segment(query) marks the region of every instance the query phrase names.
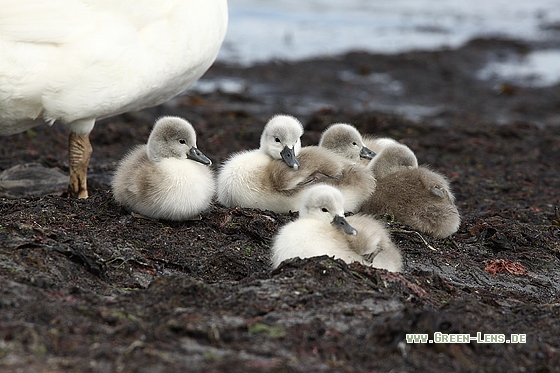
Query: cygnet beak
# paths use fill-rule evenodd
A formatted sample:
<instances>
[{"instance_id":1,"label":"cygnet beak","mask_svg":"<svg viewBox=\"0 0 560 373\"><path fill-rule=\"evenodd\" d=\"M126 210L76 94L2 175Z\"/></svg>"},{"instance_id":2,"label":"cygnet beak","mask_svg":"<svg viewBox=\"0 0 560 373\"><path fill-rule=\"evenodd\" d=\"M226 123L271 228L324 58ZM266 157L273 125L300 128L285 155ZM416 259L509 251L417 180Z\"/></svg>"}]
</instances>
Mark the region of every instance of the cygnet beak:
<instances>
[{"instance_id":1,"label":"cygnet beak","mask_svg":"<svg viewBox=\"0 0 560 373\"><path fill-rule=\"evenodd\" d=\"M331 224L338 228L342 229L346 234L358 235L357 234L357 230L351 226L348 222L343 216L337 215L336 215L333 220Z\"/></svg>"},{"instance_id":2,"label":"cygnet beak","mask_svg":"<svg viewBox=\"0 0 560 373\"><path fill-rule=\"evenodd\" d=\"M192 147L189 151L187 155L187 158L203 164L206 165L210 166L212 164L211 160L202 153L198 148L194 147Z\"/></svg>"},{"instance_id":3,"label":"cygnet beak","mask_svg":"<svg viewBox=\"0 0 560 373\"><path fill-rule=\"evenodd\" d=\"M300 164L297 159L295 155L294 148L290 148L287 146L285 146L281 153L280 152L282 158L287 165L297 170L299 168Z\"/></svg>"},{"instance_id":4,"label":"cygnet beak","mask_svg":"<svg viewBox=\"0 0 560 373\"><path fill-rule=\"evenodd\" d=\"M363 159L373 159L376 155L377 154L365 146L363 146L360 152L360 158Z\"/></svg>"}]
</instances>

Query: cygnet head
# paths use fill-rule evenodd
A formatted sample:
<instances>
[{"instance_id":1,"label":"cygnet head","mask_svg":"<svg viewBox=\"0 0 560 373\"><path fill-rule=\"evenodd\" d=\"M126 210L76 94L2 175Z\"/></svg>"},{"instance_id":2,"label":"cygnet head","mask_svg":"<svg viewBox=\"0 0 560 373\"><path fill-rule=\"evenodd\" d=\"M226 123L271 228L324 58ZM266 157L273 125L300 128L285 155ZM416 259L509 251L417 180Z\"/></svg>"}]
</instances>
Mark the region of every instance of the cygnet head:
<instances>
[{"instance_id":1,"label":"cygnet head","mask_svg":"<svg viewBox=\"0 0 560 373\"><path fill-rule=\"evenodd\" d=\"M148 158L152 161L157 162L167 158L188 159L207 165L211 165L211 160L206 157L196 146L196 134L194 129L190 123L182 118L166 116L161 118L156 122L147 142L147 148Z\"/></svg>"},{"instance_id":2,"label":"cygnet head","mask_svg":"<svg viewBox=\"0 0 560 373\"><path fill-rule=\"evenodd\" d=\"M340 191L336 188L325 184L320 184L310 188L304 193L299 214L301 218L311 218L327 222L349 234L356 235L358 231L352 227L344 217L344 197Z\"/></svg>"},{"instance_id":3,"label":"cygnet head","mask_svg":"<svg viewBox=\"0 0 560 373\"><path fill-rule=\"evenodd\" d=\"M361 135L355 127L349 124L339 123L330 125L322 134L319 146L326 148L351 160L357 162L361 159L372 159L376 154L371 150L365 146Z\"/></svg>"},{"instance_id":4,"label":"cygnet head","mask_svg":"<svg viewBox=\"0 0 560 373\"><path fill-rule=\"evenodd\" d=\"M418 162L414 153L408 146L396 143L389 145L379 152L375 158L370 162L368 166L377 178L382 178L401 170L413 168L418 168Z\"/></svg>"},{"instance_id":5,"label":"cygnet head","mask_svg":"<svg viewBox=\"0 0 560 373\"><path fill-rule=\"evenodd\" d=\"M288 115L276 115L270 119L264 128L260 140L260 149L275 159L283 159L286 164L294 169L298 169L300 165L297 158L301 149L301 137L303 134L303 125L295 118Z\"/></svg>"}]
</instances>

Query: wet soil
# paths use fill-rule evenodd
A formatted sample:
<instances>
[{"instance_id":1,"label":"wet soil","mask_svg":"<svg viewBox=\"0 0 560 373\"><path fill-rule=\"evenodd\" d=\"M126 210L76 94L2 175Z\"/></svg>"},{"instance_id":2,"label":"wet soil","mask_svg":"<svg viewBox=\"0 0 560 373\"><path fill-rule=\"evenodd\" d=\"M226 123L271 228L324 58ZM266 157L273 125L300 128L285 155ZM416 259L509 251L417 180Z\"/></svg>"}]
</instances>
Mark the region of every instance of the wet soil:
<instances>
[{"instance_id":1,"label":"wet soil","mask_svg":"<svg viewBox=\"0 0 560 373\"><path fill-rule=\"evenodd\" d=\"M455 50L384 55L358 53L294 63L276 62L249 67L214 65L204 79L220 89L192 91L161 106L100 121L90 136L94 149L89 172L90 199L70 200L60 195L14 199L0 198L0 372L429 372L560 372L560 86L530 88L511 82L478 80L476 72L488 61L523 54L537 47L510 40L480 39ZM332 122L351 122L363 133L394 137L412 148L421 162L450 177L463 221L457 233L446 239L435 239L387 218L393 239L403 252L404 273L398 274L322 257L290 260L271 272L269 261L271 239L280 227L298 216L251 209L228 209L216 204L199 219L185 222L152 221L131 215L114 202L108 186L117 161L135 144L144 143L157 116L178 114L190 120L198 131L198 146L218 165L230 152L257 147L263 124L276 112L297 115L305 125L304 145L316 144L322 130ZM67 129L62 125L39 127L21 134L0 139L0 171L30 161L67 172ZM433 340L436 332L486 338L497 343L407 343L406 334L425 333ZM526 343L495 342L491 333L512 341L524 334ZM232 91L224 81L242 88Z\"/></svg>"}]
</instances>

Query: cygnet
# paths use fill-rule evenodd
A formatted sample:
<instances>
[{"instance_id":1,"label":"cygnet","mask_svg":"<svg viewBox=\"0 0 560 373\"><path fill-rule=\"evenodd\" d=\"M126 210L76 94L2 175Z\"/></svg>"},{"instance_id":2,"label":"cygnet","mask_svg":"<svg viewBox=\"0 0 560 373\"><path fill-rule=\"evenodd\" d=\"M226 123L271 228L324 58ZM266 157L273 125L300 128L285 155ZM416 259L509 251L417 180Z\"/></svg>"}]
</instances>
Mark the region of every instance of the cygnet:
<instances>
[{"instance_id":1,"label":"cygnet","mask_svg":"<svg viewBox=\"0 0 560 373\"><path fill-rule=\"evenodd\" d=\"M392 243L389 234L381 224L369 216L361 215L355 215L344 219L344 197L340 191L333 187L326 185L316 185L307 189L303 197L298 219L282 227L274 239L272 250L272 265L274 269L284 260L297 257L304 258L326 255L341 259L348 263L355 262L399 272L403 266L400 253ZM360 230L356 229L350 221L358 225Z\"/></svg>"},{"instance_id":2,"label":"cygnet","mask_svg":"<svg viewBox=\"0 0 560 373\"><path fill-rule=\"evenodd\" d=\"M351 249L361 255L364 259L363 264L372 266L377 268L386 269L393 272L400 272L402 269L402 257L400 251L394 244L391 239L389 231L385 228L384 224L370 215L364 214L355 214L346 218L349 224L357 230L357 235L347 237Z\"/></svg>"},{"instance_id":3,"label":"cygnet","mask_svg":"<svg viewBox=\"0 0 560 373\"><path fill-rule=\"evenodd\" d=\"M156 122L148 140L147 144L138 146L123 158L117 168L112 185L115 200L131 211L154 219L177 220L184 220L193 218L209 207L215 192L215 181L214 176L210 168L211 162L196 146L196 134L194 129L188 121L177 117L163 117Z\"/></svg>"},{"instance_id":4,"label":"cygnet","mask_svg":"<svg viewBox=\"0 0 560 373\"><path fill-rule=\"evenodd\" d=\"M346 236L359 233L347 222L344 216L344 198L341 192L335 188L327 185L317 185L307 189L303 196L298 219L283 226L275 237L272 249L272 265L274 269L284 260L297 257L305 258L324 255L333 256L349 263L355 261L362 262L362 256L351 249Z\"/></svg>"},{"instance_id":5,"label":"cygnet","mask_svg":"<svg viewBox=\"0 0 560 373\"><path fill-rule=\"evenodd\" d=\"M387 147L378 153L368 166L377 179L377 186L374 194L362 206L360 211L376 215L381 214L393 215L394 219L421 231L439 238L444 238L456 232L460 224L460 216L448 180L442 175L424 166L417 167L416 157L412 158L410 149L403 145L399 144Z\"/></svg>"},{"instance_id":6,"label":"cygnet","mask_svg":"<svg viewBox=\"0 0 560 373\"><path fill-rule=\"evenodd\" d=\"M282 181L282 170L297 170L300 166L298 155L301 149L301 137L303 133L303 125L295 118L288 115L276 115L270 119L264 128L260 140L260 147L254 150L238 152L232 155L222 165L218 175L218 202L227 207L242 207L266 209L279 212L297 211L299 201L293 197L294 193L284 192L278 183Z\"/></svg>"},{"instance_id":7,"label":"cygnet","mask_svg":"<svg viewBox=\"0 0 560 373\"><path fill-rule=\"evenodd\" d=\"M373 171L373 173L377 179L381 179L387 177L387 176L403 170L416 169L418 168L418 161L413 151L407 146L396 142L393 144L388 145L381 150L379 154L384 154L379 160L377 157L368 164L368 168Z\"/></svg>"},{"instance_id":8,"label":"cygnet","mask_svg":"<svg viewBox=\"0 0 560 373\"><path fill-rule=\"evenodd\" d=\"M319 146L330 150L342 156L355 162L362 160L370 161L376 154L366 146L359 131L352 125L344 123L336 123L331 125L322 133Z\"/></svg>"}]
</instances>

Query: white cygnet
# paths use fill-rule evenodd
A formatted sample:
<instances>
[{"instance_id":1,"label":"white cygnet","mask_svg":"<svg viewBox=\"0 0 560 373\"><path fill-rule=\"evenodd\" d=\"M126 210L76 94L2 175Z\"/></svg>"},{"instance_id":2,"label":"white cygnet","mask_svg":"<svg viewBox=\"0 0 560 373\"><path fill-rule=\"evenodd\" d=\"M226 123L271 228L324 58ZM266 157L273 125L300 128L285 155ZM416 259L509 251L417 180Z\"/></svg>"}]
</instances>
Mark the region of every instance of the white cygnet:
<instances>
[{"instance_id":1,"label":"white cygnet","mask_svg":"<svg viewBox=\"0 0 560 373\"><path fill-rule=\"evenodd\" d=\"M298 219L283 226L275 237L272 249L272 265L274 269L284 260L297 257L305 258L324 255L333 256L347 262L362 261L362 256L351 249L346 236L358 234L356 230L348 223L344 216L344 198L341 192L335 188L327 185L317 185L309 188L305 193L303 197Z\"/></svg>"},{"instance_id":2,"label":"white cygnet","mask_svg":"<svg viewBox=\"0 0 560 373\"><path fill-rule=\"evenodd\" d=\"M395 271L401 271L402 265L400 253L392 243L388 233L381 224L369 216L359 215L344 218L344 197L338 189L328 185L316 185L307 189L303 197L298 219L282 227L274 239L272 250L272 265L274 269L284 260L297 257L304 258L326 255L341 259L348 263L355 262ZM353 227L350 220L360 226L363 232Z\"/></svg>"},{"instance_id":3,"label":"white cygnet","mask_svg":"<svg viewBox=\"0 0 560 373\"><path fill-rule=\"evenodd\" d=\"M297 170L299 166L298 155L301 149L301 137L303 133L303 127L297 119L288 115L276 115L270 119L264 128L261 136L259 149L239 152L232 155L221 166L218 176L218 202L227 207L242 207L266 209L278 212L296 211L299 206L299 200L294 197L294 193L284 193L278 183L282 183L282 176L276 174L281 170Z\"/></svg>"},{"instance_id":4,"label":"white cygnet","mask_svg":"<svg viewBox=\"0 0 560 373\"><path fill-rule=\"evenodd\" d=\"M215 193L215 182L213 173L210 168L211 162L196 146L196 134L191 124L182 118L174 117L163 117L156 122L148 140L147 144L138 146L125 156L118 165L112 184L112 188L115 200L129 210L154 219L176 220L184 220L193 218L208 208Z\"/></svg>"}]
</instances>

